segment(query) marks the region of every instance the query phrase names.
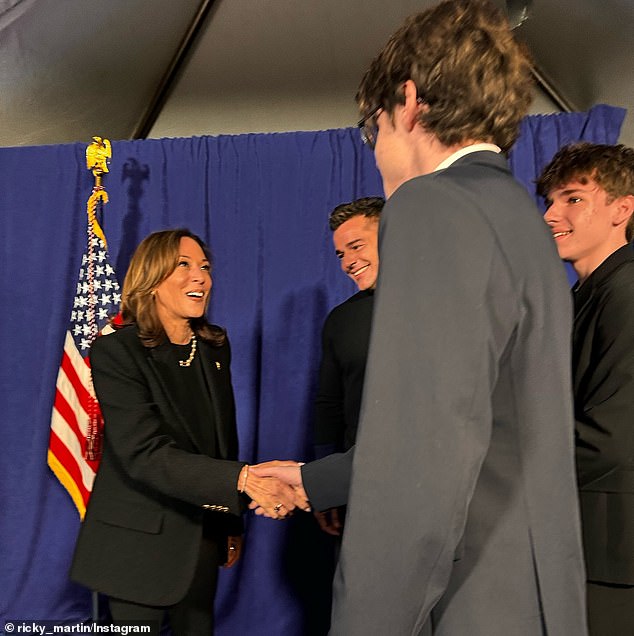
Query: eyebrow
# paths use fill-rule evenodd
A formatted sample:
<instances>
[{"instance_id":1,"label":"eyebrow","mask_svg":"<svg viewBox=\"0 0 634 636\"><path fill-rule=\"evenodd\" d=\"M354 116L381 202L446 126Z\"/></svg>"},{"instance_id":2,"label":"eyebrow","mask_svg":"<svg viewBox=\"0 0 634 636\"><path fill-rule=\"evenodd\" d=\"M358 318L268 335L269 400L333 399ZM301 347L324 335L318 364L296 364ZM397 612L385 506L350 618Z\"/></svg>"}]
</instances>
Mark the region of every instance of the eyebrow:
<instances>
[{"instance_id":1,"label":"eyebrow","mask_svg":"<svg viewBox=\"0 0 634 636\"><path fill-rule=\"evenodd\" d=\"M584 194L588 191L582 188L576 187L574 188L568 188L559 192L556 195L555 192L551 192L547 199L553 200L556 197L566 197L577 193Z\"/></svg>"},{"instance_id":2,"label":"eyebrow","mask_svg":"<svg viewBox=\"0 0 634 636\"><path fill-rule=\"evenodd\" d=\"M179 258L185 258L190 260L194 260L193 257L186 255L181 254L180 256L179 254ZM202 262L209 262L209 261L205 256L202 260Z\"/></svg>"}]
</instances>

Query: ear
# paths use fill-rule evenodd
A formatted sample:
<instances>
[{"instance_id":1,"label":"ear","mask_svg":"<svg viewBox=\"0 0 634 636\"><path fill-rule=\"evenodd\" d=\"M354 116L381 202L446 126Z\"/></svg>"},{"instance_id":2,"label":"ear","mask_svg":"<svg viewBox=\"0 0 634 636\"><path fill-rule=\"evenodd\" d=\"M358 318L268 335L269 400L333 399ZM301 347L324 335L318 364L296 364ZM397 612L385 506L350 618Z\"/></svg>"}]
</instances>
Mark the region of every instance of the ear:
<instances>
[{"instance_id":1,"label":"ear","mask_svg":"<svg viewBox=\"0 0 634 636\"><path fill-rule=\"evenodd\" d=\"M408 130L409 131L413 130L416 125L418 125L418 115L421 109L426 106L418 101L418 95L416 86L412 80L408 79L404 85L403 90L405 98L405 102L402 113L403 121Z\"/></svg>"},{"instance_id":2,"label":"ear","mask_svg":"<svg viewBox=\"0 0 634 636\"><path fill-rule=\"evenodd\" d=\"M627 223L634 212L634 195L630 194L618 198L613 201L614 209L612 221L614 226L616 226Z\"/></svg>"}]
</instances>

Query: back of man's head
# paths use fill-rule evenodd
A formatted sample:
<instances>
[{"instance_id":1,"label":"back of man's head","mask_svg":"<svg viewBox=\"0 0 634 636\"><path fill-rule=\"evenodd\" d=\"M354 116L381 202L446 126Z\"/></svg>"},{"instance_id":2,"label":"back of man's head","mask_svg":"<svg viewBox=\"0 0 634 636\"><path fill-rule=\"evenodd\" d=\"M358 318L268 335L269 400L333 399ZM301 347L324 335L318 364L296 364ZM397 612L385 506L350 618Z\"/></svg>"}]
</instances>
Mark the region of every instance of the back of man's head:
<instances>
[{"instance_id":1,"label":"back of man's head","mask_svg":"<svg viewBox=\"0 0 634 636\"><path fill-rule=\"evenodd\" d=\"M336 229L351 218L357 216L363 216L369 219L375 219L378 221L385 202L382 197L364 197L348 203L341 204L334 208L329 217L329 224L330 230L334 232Z\"/></svg>"},{"instance_id":2,"label":"back of man's head","mask_svg":"<svg viewBox=\"0 0 634 636\"><path fill-rule=\"evenodd\" d=\"M415 83L418 96L426 106L419 116L420 124L446 146L475 141L496 143L505 151L511 147L519 133L519 123L528 110L532 95L531 63L524 47L516 41L505 14L488 0L447 0L409 18L374 60L362 80L357 96L361 114L365 116L379 106L391 114L396 104L404 104L403 85L409 78Z\"/></svg>"},{"instance_id":3,"label":"back of man's head","mask_svg":"<svg viewBox=\"0 0 634 636\"><path fill-rule=\"evenodd\" d=\"M549 198L550 193L574 181L585 183L591 179L606 192L610 201L620 197L634 195L634 149L621 145L592 144L584 142L565 146L560 149L543 171L537 182L537 191L545 200ZM630 218L626 228L626 241L631 242L634 238L634 213Z\"/></svg>"}]
</instances>

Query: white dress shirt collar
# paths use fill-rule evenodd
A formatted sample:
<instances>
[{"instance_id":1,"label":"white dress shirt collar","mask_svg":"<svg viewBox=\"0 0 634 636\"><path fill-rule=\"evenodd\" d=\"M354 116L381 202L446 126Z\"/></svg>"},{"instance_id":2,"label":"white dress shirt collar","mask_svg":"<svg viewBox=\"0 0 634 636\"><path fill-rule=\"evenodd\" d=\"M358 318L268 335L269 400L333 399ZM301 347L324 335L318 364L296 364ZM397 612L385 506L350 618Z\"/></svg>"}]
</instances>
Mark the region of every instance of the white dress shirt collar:
<instances>
[{"instance_id":1,"label":"white dress shirt collar","mask_svg":"<svg viewBox=\"0 0 634 636\"><path fill-rule=\"evenodd\" d=\"M501 148L494 144L488 143L478 143L463 147L458 150L442 161L433 171L438 171L447 168L460 158L471 153L482 151L491 151L497 153L501 153Z\"/></svg>"}]
</instances>

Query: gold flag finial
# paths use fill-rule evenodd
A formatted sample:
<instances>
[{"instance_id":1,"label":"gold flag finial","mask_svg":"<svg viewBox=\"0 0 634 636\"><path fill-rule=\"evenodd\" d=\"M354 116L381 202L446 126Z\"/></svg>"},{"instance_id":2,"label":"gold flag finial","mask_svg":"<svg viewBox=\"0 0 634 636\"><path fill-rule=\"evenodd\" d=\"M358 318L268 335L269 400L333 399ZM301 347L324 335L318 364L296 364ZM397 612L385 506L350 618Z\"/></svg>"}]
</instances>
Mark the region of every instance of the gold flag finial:
<instances>
[{"instance_id":1,"label":"gold flag finial","mask_svg":"<svg viewBox=\"0 0 634 636\"><path fill-rule=\"evenodd\" d=\"M87 169L92 171L99 185L102 174L109 172L108 165L109 161L112 156L110 140L96 136L92 136L92 142L86 149L86 159Z\"/></svg>"},{"instance_id":2,"label":"gold flag finial","mask_svg":"<svg viewBox=\"0 0 634 636\"><path fill-rule=\"evenodd\" d=\"M88 170L91 170L95 178L95 182L92 193L87 202L87 211L90 224L94 233L106 244L105 236L96 218L96 208L99 203L104 204L108 202L108 196L102 184L102 175L109 172L108 165L109 161L112 157L111 144L109 140L98 136L92 136L92 143L87 146L86 151L86 165Z\"/></svg>"}]
</instances>

